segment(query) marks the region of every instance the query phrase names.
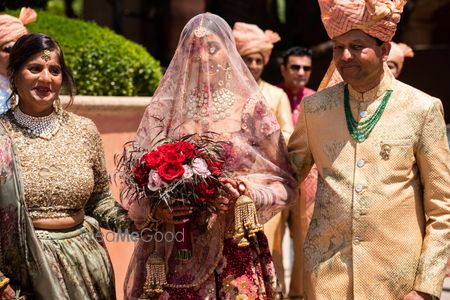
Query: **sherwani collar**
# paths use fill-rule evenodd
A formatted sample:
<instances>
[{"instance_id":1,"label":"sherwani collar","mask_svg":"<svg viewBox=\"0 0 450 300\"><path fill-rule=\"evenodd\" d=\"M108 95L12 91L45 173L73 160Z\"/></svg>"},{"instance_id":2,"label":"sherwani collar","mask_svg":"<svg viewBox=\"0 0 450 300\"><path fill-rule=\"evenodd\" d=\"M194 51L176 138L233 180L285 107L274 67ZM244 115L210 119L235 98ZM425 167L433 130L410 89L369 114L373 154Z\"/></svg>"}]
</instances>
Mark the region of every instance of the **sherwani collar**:
<instances>
[{"instance_id":1,"label":"sherwani collar","mask_svg":"<svg viewBox=\"0 0 450 300\"><path fill-rule=\"evenodd\" d=\"M348 85L349 91L350 99L353 100L364 102L376 100L385 94L386 90L392 90L394 83L395 79L391 72L385 67L384 70L383 78L379 84L371 90L361 93L353 89L351 85Z\"/></svg>"}]
</instances>

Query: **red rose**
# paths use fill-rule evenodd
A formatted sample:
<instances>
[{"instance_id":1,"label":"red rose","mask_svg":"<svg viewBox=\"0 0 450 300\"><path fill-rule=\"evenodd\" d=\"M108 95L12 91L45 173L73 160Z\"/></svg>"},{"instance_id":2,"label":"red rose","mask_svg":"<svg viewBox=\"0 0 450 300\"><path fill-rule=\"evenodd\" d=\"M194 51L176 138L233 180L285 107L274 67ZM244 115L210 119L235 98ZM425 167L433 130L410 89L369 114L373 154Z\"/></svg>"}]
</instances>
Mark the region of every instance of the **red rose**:
<instances>
[{"instance_id":1,"label":"red rose","mask_svg":"<svg viewBox=\"0 0 450 300\"><path fill-rule=\"evenodd\" d=\"M181 164L184 162L186 158L184 154L183 153L175 152L166 152L164 155L164 161L171 164Z\"/></svg>"},{"instance_id":2,"label":"red rose","mask_svg":"<svg viewBox=\"0 0 450 300\"><path fill-rule=\"evenodd\" d=\"M206 161L208 165L208 168L212 174L216 176L220 176L222 175L223 163L223 162L216 160L207 159Z\"/></svg>"},{"instance_id":3,"label":"red rose","mask_svg":"<svg viewBox=\"0 0 450 300\"><path fill-rule=\"evenodd\" d=\"M163 155L162 153L156 150L154 150L149 153L145 154L142 158L150 168L155 169L160 165L162 161Z\"/></svg>"},{"instance_id":4,"label":"red rose","mask_svg":"<svg viewBox=\"0 0 450 300\"><path fill-rule=\"evenodd\" d=\"M191 143L183 141L181 141L177 143L180 151L189 159L193 159L195 156L195 145L194 145Z\"/></svg>"},{"instance_id":5,"label":"red rose","mask_svg":"<svg viewBox=\"0 0 450 300\"><path fill-rule=\"evenodd\" d=\"M177 148L176 144L164 144L157 147L157 150L164 154L170 152L177 152L178 150L178 146Z\"/></svg>"},{"instance_id":6,"label":"red rose","mask_svg":"<svg viewBox=\"0 0 450 300\"><path fill-rule=\"evenodd\" d=\"M182 165L180 164L172 164L164 162L158 169L158 174L163 180L167 181L171 181L180 177L184 174L184 169Z\"/></svg>"},{"instance_id":7,"label":"red rose","mask_svg":"<svg viewBox=\"0 0 450 300\"><path fill-rule=\"evenodd\" d=\"M199 182L196 187L196 196L197 194L199 200L203 202L208 200L211 199L214 194L216 190L216 188L213 181L207 179L207 180Z\"/></svg>"},{"instance_id":8,"label":"red rose","mask_svg":"<svg viewBox=\"0 0 450 300\"><path fill-rule=\"evenodd\" d=\"M148 178L150 170L151 169L146 168L144 164L141 163L141 160L140 160L136 162L136 163L133 167L132 172L134 180L138 186L143 187L147 185L148 183Z\"/></svg>"}]
</instances>

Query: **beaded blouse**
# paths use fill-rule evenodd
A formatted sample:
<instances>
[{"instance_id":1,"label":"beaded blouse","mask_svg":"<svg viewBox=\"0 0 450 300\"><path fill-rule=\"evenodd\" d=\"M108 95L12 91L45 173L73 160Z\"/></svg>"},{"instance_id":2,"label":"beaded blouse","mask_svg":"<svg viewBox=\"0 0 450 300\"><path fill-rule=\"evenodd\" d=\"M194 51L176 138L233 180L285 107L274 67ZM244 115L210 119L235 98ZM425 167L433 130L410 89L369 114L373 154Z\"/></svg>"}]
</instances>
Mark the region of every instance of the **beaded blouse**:
<instances>
[{"instance_id":1,"label":"beaded blouse","mask_svg":"<svg viewBox=\"0 0 450 300\"><path fill-rule=\"evenodd\" d=\"M20 165L25 202L31 219L65 217L70 216L84 209L86 214L94 217L100 222L101 226L113 230L119 228L130 228L131 223L125 210L117 204L111 195L108 175L106 169L102 142L95 124L89 119L66 112L62 112L60 118L61 125L57 133L49 139L39 138L22 126L16 121L12 112L8 111L0 120L4 123L12 138Z\"/></svg>"}]
</instances>

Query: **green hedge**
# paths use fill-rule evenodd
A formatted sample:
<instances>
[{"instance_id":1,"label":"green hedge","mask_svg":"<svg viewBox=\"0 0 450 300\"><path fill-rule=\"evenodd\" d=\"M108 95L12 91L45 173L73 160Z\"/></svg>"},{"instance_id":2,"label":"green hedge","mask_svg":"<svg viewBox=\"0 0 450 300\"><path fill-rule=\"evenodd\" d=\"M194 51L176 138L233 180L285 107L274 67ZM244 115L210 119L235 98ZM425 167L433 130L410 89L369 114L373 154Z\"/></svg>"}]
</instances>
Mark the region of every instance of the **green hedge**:
<instances>
[{"instance_id":1,"label":"green hedge","mask_svg":"<svg viewBox=\"0 0 450 300\"><path fill-rule=\"evenodd\" d=\"M39 10L37 22L27 25L29 31L49 34L59 42L63 50L66 62L70 68L75 79L77 90L77 94L82 95L111 96L109 95L122 96L150 95L154 92L161 78L161 67L159 61L155 60L142 46L130 41L106 28L100 27L94 23L52 15ZM17 16L18 11L11 13Z\"/></svg>"}]
</instances>

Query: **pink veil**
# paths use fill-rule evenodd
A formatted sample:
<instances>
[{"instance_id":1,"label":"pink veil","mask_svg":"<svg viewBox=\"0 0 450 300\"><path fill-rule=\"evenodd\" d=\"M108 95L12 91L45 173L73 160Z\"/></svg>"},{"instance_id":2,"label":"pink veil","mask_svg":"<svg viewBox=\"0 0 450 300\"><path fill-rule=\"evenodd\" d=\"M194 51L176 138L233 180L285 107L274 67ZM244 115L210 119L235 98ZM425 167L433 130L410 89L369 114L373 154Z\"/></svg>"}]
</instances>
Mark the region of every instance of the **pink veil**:
<instances>
[{"instance_id":1,"label":"pink veil","mask_svg":"<svg viewBox=\"0 0 450 300\"><path fill-rule=\"evenodd\" d=\"M160 84L146 110L137 133L136 143L139 148L150 150L164 137L175 137L194 133L203 134L214 131L218 140L229 141L232 146L225 167L231 176L245 182L249 193L256 205L260 222L264 223L297 197L297 184L292 174L285 144L275 117L266 103L254 79L237 51L231 29L227 23L217 15L206 13L197 16L190 20L182 31L176 52ZM173 243L166 241L162 243L153 243L139 242L134 253L126 280L125 289L126 299L133 299L141 294L145 273L145 261L150 253L156 252L165 258L168 269L168 283L200 286L219 265L222 255L223 241L234 216L232 211L229 215L220 215L210 219L200 218L192 221L193 257L189 262L177 263L172 254ZM139 213L146 211L140 202L125 198L122 203L130 209L130 215L139 220ZM163 225L162 232L173 232L173 226Z\"/></svg>"}]
</instances>

